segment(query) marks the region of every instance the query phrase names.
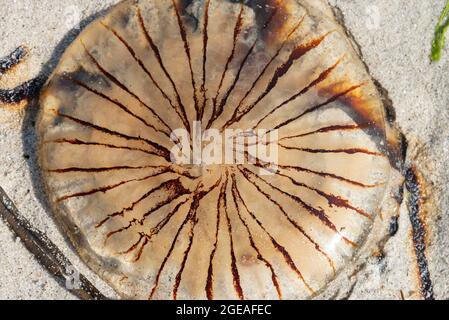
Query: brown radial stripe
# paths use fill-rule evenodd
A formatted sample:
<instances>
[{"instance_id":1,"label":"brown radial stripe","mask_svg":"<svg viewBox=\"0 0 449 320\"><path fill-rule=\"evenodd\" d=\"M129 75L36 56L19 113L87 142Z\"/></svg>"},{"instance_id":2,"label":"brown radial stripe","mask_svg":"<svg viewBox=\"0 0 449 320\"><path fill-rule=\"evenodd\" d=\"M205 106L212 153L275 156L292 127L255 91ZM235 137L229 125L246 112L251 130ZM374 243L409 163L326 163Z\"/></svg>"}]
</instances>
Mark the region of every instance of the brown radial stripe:
<instances>
[{"instance_id":1,"label":"brown radial stripe","mask_svg":"<svg viewBox=\"0 0 449 320\"><path fill-rule=\"evenodd\" d=\"M137 218L133 219L130 221L128 226L123 228L120 228L111 232L109 232L106 236L106 240L108 240L111 236L129 229L131 226L139 224L142 226L147 217L156 212L160 209L162 208L183 196L182 194L180 195L173 195L165 200L157 204L151 209L145 213L141 219L137 219ZM108 217L111 218L113 217Z\"/></svg>"},{"instance_id":2,"label":"brown radial stripe","mask_svg":"<svg viewBox=\"0 0 449 320\"><path fill-rule=\"evenodd\" d=\"M279 144L279 146L285 149L290 150L295 150L310 153L344 153L353 155L354 154L364 154L382 157L384 156L384 154L377 152L376 152L361 148L336 149L318 149L302 148L292 147L286 146L282 144Z\"/></svg>"},{"instance_id":3,"label":"brown radial stripe","mask_svg":"<svg viewBox=\"0 0 449 320\"><path fill-rule=\"evenodd\" d=\"M132 182L139 182L144 181L149 179L163 174L169 171L165 170L161 170L163 171L138 179L129 179L131 180L122 181L113 185L105 186L93 189L88 191L76 193L64 196L57 199L56 201L59 202L65 201L72 198L76 198L83 197L91 195L98 193L105 193L116 188Z\"/></svg>"},{"instance_id":4,"label":"brown radial stripe","mask_svg":"<svg viewBox=\"0 0 449 320\"><path fill-rule=\"evenodd\" d=\"M245 176L253 185L258 186L248 178L248 174L256 177L271 188L290 198L312 215L316 217L327 227L334 232L340 236L344 242L353 247L357 247L357 244L350 240L346 237L341 235L340 233L332 222L327 215L324 210L315 208L305 203L302 199L298 197L288 193L273 185L268 182L255 174L251 171L245 168L240 170ZM260 192L264 192L259 188L258 188Z\"/></svg>"},{"instance_id":5,"label":"brown radial stripe","mask_svg":"<svg viewBox=\"0 0 449 320\"><path fill-rule=\"evenodd\" d=\"M282 292L275 272L273 267L267 259L263 257L259 249L255 243L253 236L249 227L247 223L240 213L237 198L238 197L240 201L243 201L241 197L237 188L236 178L234 173L232 173L232 193L234 202L237 209L237 213L239 218L241 222L244 226L247 232L251 247L256 251L257 255L257 259L263 262L268 269L269 269L271 273L271 277L273 285L276 289L277 293L279 299L282 299Z\"/></svg>"},{"instance_id":6,"label":"brown radial stripe","mask_svg":"<svg viewBox=\"0 0 449 320\"><path fill-rule=\"evenodd\" d=\"M139 224L143 225L143 224L148 217L158 210L167 205L172 203L173 201L177 200L187 194L188 193L180 193L178 190L178 193L173 193L173 195L168 198L160 203L156 205L157 206L148 211L143 215L142 219L139 220Z\"/></svg>"},{"instance_id":7,"label":"brown radial stripe","mask_svg":"<svg viewBox=\"0 0 449 320\"><path fill-rule=\"evenodd\" d=\"M142 232L140 232L138 241L137 241L128 249L122 252L117 253L117 255L124 255L128 254L137 249L137 248L142 240L142 239L146 238L146 234Z\"/></svg>"},{"instance_id":8,"label":"brown radial stripe","mask_svg":"<svg viewBox=\"0 0 449 320\"><path fill-rule=\"evenodd\" d=\"M220 105L220 109L226 105L228 99L235 88L240 79L241 74L246 63L256 47L257 43L258 43L259 39L256 39L250 48L241 62L236 75L233 82L224 95L224 96L221 100ZM269 17L265 22L262 28L262 31L266 29L269 26L277 12L277 8L275 8L272 13ZM214 123L211 123L211 127L212 125ZM219 115L218 114L217 119Z\"/></svg>"},{"instance_id":9,"label":"brown radial stripe","mask_svg":"<svg viewBox=\"0 0 449 320\"><path fill-rule=\"evenodd\" d=\"M291 36L298 30L305 18L305 14L294 27L292 30L285 39L281 46L280 47L265 66L264 67L250 87L246 92L242 99L240 101L236 109L236 111L241 107L243 103L250 94L252 92L259 81L263 76L269 67L279 55L284 48ZM222 103L224 102L225 103L227 101L222 101Z\"/></svg>"},{"instance_id":10,"label":"brown radial stripe","mask_svg":"<svg viewBox=\"0 0 449 320\"><path fill-rule=\"evenodd\" d=\"M137 55L135 51L128 42L117 33L114 29L107 25L102 22L100 23L117 37L127 49L141 68L147 75L166 101L169 103L172 108L176 111L176 108L166 92L162 90L161 86L156 82L152 74L141 59ZM148 109L150 109L151 113L168 128L171 133L173 129L169 127L167 123L162 120L159 115L157 115L153 109L147 106Z\"/></svg>"},{"instance_id":11,"label":"brown radial stripe","mask_svg":"<svg viewBox=\"0 0 449 320\"><path fill-rule=\"evenodd\" d=\"M211 192L221 185L222 177L207 191L200 191L194 195L193 204L190 211L190 216L189 221L190 219L191 227L189 233L189 243L187 248L184 254L183 260L179 271L175 279L175 283L172 292L174 300L177 300L177 293L182 279L182 275L185 268L186 263L192 247L195 234L194 230L198 222L197 215L197 210L200 204L200 201Z\"/></svg>"},{"instance_id":12,"label":"brown radial stripe","mask_svg":"<svg viewBox=\"0 0 449 320\"><path fill-rule=\"evenodd\" d=\"M239 273L236 261L235 253L234 249L234 245L232 226L227 207L228 205L227 198L227 194L225 191L224 196L224 210L226 218L228 228L228 232L230 241L230 248L231 264L231 268L233 277L233 281L234 287L238 296L240 300L244 300L244 295L243 290L241 286ZM225 186L227 186L228 182L226 179Z\"/></svg>"},{"instance_id":13,"label":"brown radial stripe","mask_svg":"<svg viewBox=\"0 0 449 320\"><path fill-rule=\"evenodd\" d=\"M142 245L137 253L137 254L134 260L133 259L133 263L134 261L135 263L139 261L143 253L143 249L144 250L146 246L149 242L150 241L148 236L145 236L145 237L144 241Z\"/></svg>"},{"instance_id":14,"label":"brown radial stripe","mask_svg":"<svg viewBox=\"0 0 449 320\"><path fill-rule=\"evenodd\" d=\"M151 240L151 237L158 234L171 220L172 217L178 212L181 207L189 201L189 199L185 199L178 204L176 206L173 210L156 225L151 231L151 235L149 240Z\"/></svg>"},{"instance_id":15,"label":"brown radial stripe","mask_svg":"<svg viewBox=\"0 0 449 320\"><path fill-rule=\"evenodd\" d=\"M178 229L170 248L169 248L168 252L163 261L159 269L155 279L154 284L151 290L151 292L148 299L151 300L156 292L157 288L159 284L160 277L165 266L174 249L177 240L181 232L190 219L190 210L189 213L187 213L186 217L179 228ZM191 205L192 207L193 203L193 201Z\"/></svg>"},{"instance_id":16,"label":"brown radial stripe","mask_svg":"<svg viewBox=\"0 0 449 320\"><path fill-rule=\"evenodd\" d=\"M114 235L120 233L129 229L133 226L137 224L140 221L136 218L130 220L128 225L120 228L116 230L110 232L106 234L105 240L105 244L103 245L106 245L107 240L108 240Z\"/></svg>"},{"instance_id":17,"label":"brown radial stripe","mask_svg":"<svg viewBox=\"0 0 449 320\"><path fill-rule=\"evenodd\" d=\"M289 57L287 61L277 68L272 78L262 94L258 97L256 101L250 105L246 107L241 112L238 107L234 113L232 117L225 125L225 127L229 126L239 121L247 114L267 96L276 86L278 82L284 75L288 73L294 62L301 58L311 50L319 46L322 42L332 31L322 36L313 40L308 43L300 45L293 50Z\"/></svg>"},{"instance_id":18,"label":"brown radial stripe","mask_svg":"<svg viewBox=\"0 0 449 320\"><path fill-rule=\"evenodd\" d=\"M340 176L330 173L326 172L317 171L297 166L291 166L279 165L277 166L283 169L294 170L301 172L304 172L309 173L320 176L326 178L330 178L345 182L353 185L365 188L372 188L377 187L381 184L366 184L356 181Z\"/></svg>"},{"instance_id":19,"label":"brown radial stripe","mask_svg":"<svg viewBox=\"0 0 449 320\"><path fill-rule=\"evenodd\" d=\"M178 204L170 213L153 228L151 230L149 234L143 232L139 232L139 237L138 241L133 244L130 248L122 252L116 253L119 255L125 255L130 253L136 250L143 239L145 238L144 242L137 253L133 261L134 262L138 262L142 255L143 251L147 244L151 241L153 236L157 235L168 223L174 215L178 212L181 207L190 200L186 199Z\"/></svg>"},{"instance_id":20,"label":"brown radial stripe","mask_svg":"<svg viewBox=\"0 0 449 320\"><path fill-rule=\"evenodd\" d=\"M129 94L134 98L141 104L150 111L151 115L152 114L167 127L170 129L170 127L161 119L157 113L136 94L133 92L121 82L113 75L104 68L98 61L89 51L82 40L80 38L80 43L81 43L86 53L95 65L99 71L105 75L109 80L110 81Z\"/></svg>"},{"instance_id":21,"label":"brown radial stripe","mask_svg":"<svg viewBox=\"0 0 449 320\"><path fill-rule=\"evenodd\" d=\"M314 87L316 86L327 79L331 74L334 69L340 64L341 60L340 58L335 64L325 70L314 80L298 93L294 95L281 104L277 106L273 109L266 115L253 127L256 128L266 119L271 115L289 103L295 100L299 97L305 94Z\"/></svg>"},{"instance_id":22,"label":"brown radial stripe","mask_svg":"<svg viewBox=\"0 0 449 320\"><path fill-rule=\"evenodd\" d=\"M92 88L80 81L76 79L67 76L63 76L60 78L72 82L90 92L115 105L128 114L132 117L138 120L148 127L152 129L157 132L159 132L170 138L171 129L167 126L168 131L165 131L158 129L147 121L141 117L135 114L124 105L118 101ZM165 122L161 122L162 124L166 126Z\"/></svg>"},{"instance_id":23,"label":"brown radial stripe","mask_svg":"<svg viewBox=\"0 0 449 320\"><path fill-rule=\"evenodd\" d=\"M314 293L314 290L310 286L305 280L302 274L294 262L287 250L274 239L273 237L266 229L256 216L247 206L245 202L237 188L237 192L241 201L245 208L248 213L264 232L267 234L276 250L281 253L290 269L292 269L310 293ZM263 193L257 185L256 187L267 199L278 207L282 212L286 214L282 207L275 201L270 198L266 193ZM316 250L323 254L323 253L317 244L313 242L313 240L306 235L308 240L315 244ZM241 173L247 181L254 185L243 173L241 170ZM329 257L328 261L332 264L330 264L334 271L333 264ZM304 234L303 232L300 233Z\"/></svg>"},{"instance_id":24,"label":"brown radial stripe","mask_svg":"<svg viewBox=\"0 0 449 320\"><path fill-rule=\"evenodd\" d=\"M304 172L312 174L317 175L324 178L329 178L337 180L360 187L367 188L374 188L386 183L366 184L337 175L327 172L317 171L302 167L298 166L293 166L277 164L275 165L279 168L289 170L294 170L300 172ZM251 158L257 162L254 164L250 164L260 167L265 168L271 164L265 162L258 158L251 155L247 152L244 153L249 160Z\"/></svg>"},{"instance_id":25,"label":"brown radial stripe","mask_svg":"<svg viewBox=\"0 0 449 320\"><path fill-rule=\"evenodd\" d=\"M340 100L344 105L349 107L352 112L350 114L356 122L361 123L367 122L371 124L365 131L373 137L380 137L383 141L376 141L378 148L387 155L392 167L399 171L405 170L404 165L407 147L407 142L405 138L395 126L394 124L394 120L391 114L391 102L384 92L385 90L377 83L375 83L377 89L382 94L381 99L386 101L382 101L383 108L382 106L381 114L385 114L386 120L382 117L379 119L375 113L370 111L372 107L367 99L361 96L359 91L353 91L348 94L341 97ZM333 94L336 88L332 88L329 90L324 90L322 94Z\"/></svg>"},{"instance_id":26,"label":"brown radial stripe","mask_svg":"<svg viewBox=\"0 0 449 320\"><path fill-rule=\"evenodd\" d=\"M325 178L329 178L334 179L348 183L359 187L368 188L372 188L377 187L385 183L366 184L339 176L331 173L325 172L316 171L298 166L291 166L276 164L276 167L287 170L294 170L298 172L304 172L320 176ZM256 161L255 165L250 163L250 165L259 167L260 168L269 168L273 164L265 162L258 158L251 155L247 152L245 152L246 157ZM278 169L277 171L274 173L278 173Z\"/></svg>"},{"instance_id":27,"label":"brown radial stripe","mask_svg":"<svg viewBox=\"0 0 449 320\"><path fill-rule=\"evenodd\" d=\"M308 114L316 111L336 101L342 97L355 90L366 84L361 84L350 87L342 92L336 94L323 103L319 104L308 109L304 112L297 116L288 120L287 120L273 128L268 133L279 129L299 119Z\"/></svg>"},{"instance_id":28,"label":"brown radial stripe","mask_svg":"<svg viewBox=\"0 0 449 320\"><path fill-rule=\"evenodd\" d=\"M180 116L184 124L186 129L191 133L191 128L188 119L185 107L182 101L178 90L175 83L170 75L167 70L161 56L160 52L149 33L142 16L140 7L136 5L137 14L140 25L145 37L157 60L162 70L170 82L175 93L178 104L180 110L176 111L181 113Z\"/></svg>"},{"instance_id":29,"label":"brown radial stripe","mask_svg":"<svg viewBox=\"0 0 449 320\"><path fill-rule=\"evenodd\" d=\"M210 256L209 263L208 272L205 290L208 300L214 300L213 283L213 276L214 278L213 269L213 263L218 244L219 238L220 218L221 214L220 207L222 201L226 190L226 186L227 185L223 184L219 194L216 210L217 214L217 220L215 236L215 241Z\"/></svg>"},{"instance_id":30,"label":"brown radial stripe","mask_svg":"<svg viewBox=\"0 0 449 320\"><path fill-rule=\"evenodd\" d=\"M294 62L301 58L311 50L319 46L322 42L331 32L324 35L309 42L305 44L302 44L293 50L288 59L288 60L279 67L278 67L269 83L264 91L260 97L256 100L255 105L259 102L276 86L278 82L284 75L288 73Z\"/></svg>"},{"instance_id":31,"label":"brown radial stripe","mask_svg":"<svg viewBox=\"0 0 449 320\"><path fill-rule=\"evenodd\" d=\"M158 186L150 190L143 195L127 207L121 210L114 213L108 215L106 218L96 225L96 228L100 228L102 226L108 221L113 218L119 216L124 217L125 213L132 211L135 207L137 205L149 197L156 192L162 190L166 190L170 194L172 198L171 198L170 202L186 194L190 193L190 191L184 188L181 183L179 178L173 179L162 183Z\"/></svg>"},{"instance_id":32,"label":"brown radial stripe","mask_svg":"<svg viewBox=\"0 0 449 320\"><path fill-rule=\"evenodd\" d=\"M178 238L181 232L184 228L187 223L192 220L192 215L196 213L195 206L199 206L199 200L200 200L219 185L221 181L221 177L215 186L213 186L210 190L206 191L200 191L201 186L200 184L194 194L190 208L190 209L181 225L178 229L175 235L170 248L161 265L156 276L153 287L152 286L151 292L149 296L149 300L151 300L156 292L159 283L160 277L165 266L173 251ZM201 199L198 197L202 195ZM181 267L183 269L182 264Z\"/></svg>"},{"instance_id":33,"label":"brown radial stripe","mask_svg":"<svg viewBox=\"0 0 449 320\"><path fill-rule=\"evenodd\" d=\"M186 199L178 204L174 209L174 210L170 212L167 216L152 229L150 235L147 235L144 243L141 247L135 259L134 258L134 262L136 262L140 259L144 249L148 242L152 240L152 237L160 233L163 229L169 222L173 216L177 213L182 206L190 200Z\"/></svg>"},{"instance_id":34,"label":"brown radial stripe","mask_svg":"<svg viewBox=\"0 0 449 320\"><path fill-rule=\"evenodd\" d=\"M326 193L318 189L309 186L303 183L297 181L288 175L282 174L278 172L277 175L287 178L291 181L294 185L306 188L313 191L326 199L331 207L334 206L341 208L345 208L354 211L372 221L372 219L370 214L360 209L355 207L350 204L349 200L343 198L339 196L334 196L336 195Z\"/></svg>"},{"instance_id":35,"label":"brown radial stripe","mask_svg":"<svg viewBox=\"0 0 449 320\"><path fill-rule=\"evenodd\" d=\"M97 173L114 171L127 170L133 170L148 169L167 168L169 168L165 166L116 166L112 167L108 167L88 168L72 167L68 168L58 169L50 169L44 170L51 173L69 173L76 172Z\"/></svg>"},{"instance_id":36,"label":"brown radial stripe","mask_svg":"<svg viewBox=\"0 0 449 320\"><path fill-rule=\"evenodd\" d=\"M156 149L156 151L152 154L159 156L163 158L169 162L171 162L170 151L156 143L144 138L131 136L114 131L94 124L62 113L56 111L56 115L69 120L83 126L91 128L104 133L126 139L127 140L139 141L143 142Z\"/></svg>"},{"instance_id":37,"label":"brown radial stripe","mask_svg":"<svg viewBox=\"0 0 449 320\"><path fill-rule=\"evenodd\" d=\"M183 42L185 51L188 61L190 71L192 88L193 88L193 99L195 104L196 118L199 122L200 116L199 103L197 95L197 88L194 76L192 65L192 61L189 43L187 37L186 30L179 11L178 4L176 0L172 0L173 5L179 27L180 35Z\"/></svg>"},{"instance_id":38,"label":"brown radial stripe","mask_svg":"<svg viewBox=\"0 0 449 320\"><path fill-rule=\"evenodd\" d=\"M253 174L252 172L246 169L242 170L240 167L239 169L244 178L254 186L264 197L278 208L284 216L294 228L298 230L315 248L319 253L325 257L334 273L335 273L335 269L334 264L332 260L327 253L322 250L318 243L299 225L295 222L285 210L280 203L272 198L269 194L265 192L253 181L249 178L249 174Z\"/></svg>"},{"instance_id":39,"label":"brown radial stripe","mask_svg":"<svg viewBox=\"0 0 449 320\"><path fill-rule=\"evenodd\" d=\"M109 148L111 149L126 150L140 152L145 153L149 155L153 155L157 156L157 154L148 150L143 149L124 146L119 146L111 144L107 144L96 142L89 142L78 139L59 139L55 140L52 140L43 142L46 144L62 144L83 145L101 147Z\"/></svg>"}]
</instances>

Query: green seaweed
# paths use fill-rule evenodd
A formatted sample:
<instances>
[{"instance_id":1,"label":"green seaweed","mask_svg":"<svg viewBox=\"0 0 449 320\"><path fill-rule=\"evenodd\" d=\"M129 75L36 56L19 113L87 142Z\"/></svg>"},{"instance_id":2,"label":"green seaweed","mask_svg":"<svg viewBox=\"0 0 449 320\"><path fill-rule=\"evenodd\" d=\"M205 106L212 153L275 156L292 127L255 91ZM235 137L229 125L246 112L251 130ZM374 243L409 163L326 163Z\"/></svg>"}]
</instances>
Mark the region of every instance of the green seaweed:
<instances>
[{"instance_id":1,"label":"green seaweed","mask_svg":"<svg viewBox=\"0 0 449 320\"><path fill-rule=\"evenodd\" d=\"M440 17L437 25L435 31L435 36L432 44L432 48L431 57L432 61L438 61L441 59L443 50L445 45L445 34L449 26L449 19L447 19L449 15L449 0L448 1Z\"/></svg>"}]
</instances>

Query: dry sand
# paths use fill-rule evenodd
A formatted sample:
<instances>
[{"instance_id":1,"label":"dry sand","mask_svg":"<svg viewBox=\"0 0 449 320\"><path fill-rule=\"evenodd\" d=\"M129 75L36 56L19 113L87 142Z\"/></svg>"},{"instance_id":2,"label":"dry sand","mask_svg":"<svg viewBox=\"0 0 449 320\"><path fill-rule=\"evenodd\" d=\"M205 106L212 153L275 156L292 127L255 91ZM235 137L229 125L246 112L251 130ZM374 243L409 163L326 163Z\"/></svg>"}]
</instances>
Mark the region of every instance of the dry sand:
<instances>
[{"instance_id":1,"label":"dry sand","mask_svg":"<svg viewBox=\"0 0 449 320\"><path fill-rule=\"evenodd\" d=\"M447 165L449 146L449 79L447 72L449 65L449 50L440 63L431 64L429 58L430 46L435 23L446 0L431 1L411 0L330 0L344 15L346 25L360 46L364 59L372 74L388 91L397 113L398 123L410 143L409 161L417 164L431 186L431 196L437 208L428 215L429 243L427 254L436 299L449 299L449 256L448 215L449 201L447 183L449 179L449 169ZM20 45L26 45L30 51L28 60L15 70L14 77L6 77L0 81L0 87L12 86L36 76L41 72L49 73L66 45L73 39L74 32L69 32L81 21L117 2L113 0L36 1L30 0L0 0L0 56L5 56ZM36 168L34 154L35 138L32 124L23 111L0 108L0 185L9 195L22 213L39 229L45 232L67 256L83 274L93 281L100 290L110 297L115 297L114 293L84 266L65 240L41 203L42 192L34 186L32 176ZM351 285L341 288L338 298L347 295L352 299L394 299L405 298L419 298L419 283L417 279L417 270L411 237L411 226L409 217L403 205L401 210L398 233L386 243L384 252L385 258L380 261L376 258L367 261L356 275L348 280ZM0 299L75 299L49 275L23 246L4 223L0 221Z\"/></svg>"}]
</instances>

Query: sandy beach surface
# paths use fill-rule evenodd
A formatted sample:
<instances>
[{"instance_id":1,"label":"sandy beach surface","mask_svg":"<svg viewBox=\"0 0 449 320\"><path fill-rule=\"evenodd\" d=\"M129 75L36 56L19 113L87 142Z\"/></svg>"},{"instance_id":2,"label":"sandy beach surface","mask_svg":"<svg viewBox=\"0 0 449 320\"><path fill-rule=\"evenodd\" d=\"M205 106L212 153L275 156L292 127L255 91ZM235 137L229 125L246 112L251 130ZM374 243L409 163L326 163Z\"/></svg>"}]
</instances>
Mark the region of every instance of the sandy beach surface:
<instances>
[{"instance_id":1,"label":"sandy beach surface","mask_svg":"<svg viewBox=\"0 0 449 320\"><path fill-rule=\"evenodd\" d=\"M398 124L409 142L408 163L416 165L426 179L430 198L435 209L427 213L426 217L428 246L426 252L435 299L449 299L449 237L447 233L449 226L449 199L448 195L449 167L449 80L449 48L440 63L431 63L429 57L434 28L440 13L446 1L398 0L329 0L331 4L342 14L347 28L353 35L360 48L365 62L369 68L372 76L380 82L393 102ZM119 1L113 0L41 0L0 0L0 57L6 56L18 46L24 45L30 50L26 62L17 67L11 75L0 78L0 88L12 87L39 75L50 73L65 47L73 40L81 21L81 27L94 16ZM43 194L33 181L37 168L35 154L35 134L32 120L25 116L24 106L0 107L0 185L12 199L20 211L35 227L44 232L64 253L80 272L87 276L107 297L116 298L116 294L83 264L61 233L42 202ZM362 299L422 299L412 236L412 229L409 214L403 204L398 222L398 232L385 245L382 255L368 259L349 281L350 286L344 286L334 295L339 298ZM0 219L0 299L76 299L73 295L55 281L40 265L4 223Z\"/></svg>"}]
</instances>

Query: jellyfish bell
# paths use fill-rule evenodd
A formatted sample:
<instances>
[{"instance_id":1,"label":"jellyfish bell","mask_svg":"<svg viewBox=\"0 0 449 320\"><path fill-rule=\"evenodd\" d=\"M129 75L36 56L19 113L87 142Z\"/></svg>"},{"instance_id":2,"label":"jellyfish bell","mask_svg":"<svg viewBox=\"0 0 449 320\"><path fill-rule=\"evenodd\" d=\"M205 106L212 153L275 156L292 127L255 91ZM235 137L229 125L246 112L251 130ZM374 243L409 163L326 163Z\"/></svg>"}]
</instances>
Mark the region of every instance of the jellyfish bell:
<instances>
[{"instance_id":1,"label":"jellyfish bell","mask_svg":"<svg viewBox=\"0 0 449 320\"><path fill-rule=\"evenodd\" d=\"M341 271L349 268L351 261L368 243L378 243L384 223L378 217L390 189L392 173L397 169L400 146L397 133L389 121L381 95L343 30L324 1L272 0L236 1L127 0L121 3L86 28L66 51L41 94L41 110L38 124L40 139L40 161L48 197L56 217L85 263L125 298L144 299L306 299L321 293ZM182 129L191 144L198 124L200 131L216 130L222 134L228 130L241 131L246 149L233 145L245 162L173 163L171 151L181 137L175 133ZM278 153L274 170L252 146L259 142L251 132L277 132L277 139L264 141L262 145L276 143Z\"/></svg>"}]
</instances>

